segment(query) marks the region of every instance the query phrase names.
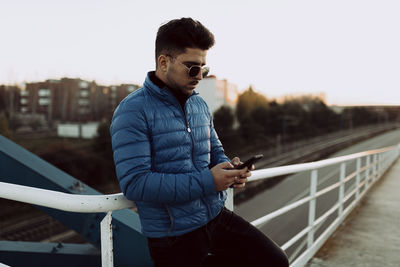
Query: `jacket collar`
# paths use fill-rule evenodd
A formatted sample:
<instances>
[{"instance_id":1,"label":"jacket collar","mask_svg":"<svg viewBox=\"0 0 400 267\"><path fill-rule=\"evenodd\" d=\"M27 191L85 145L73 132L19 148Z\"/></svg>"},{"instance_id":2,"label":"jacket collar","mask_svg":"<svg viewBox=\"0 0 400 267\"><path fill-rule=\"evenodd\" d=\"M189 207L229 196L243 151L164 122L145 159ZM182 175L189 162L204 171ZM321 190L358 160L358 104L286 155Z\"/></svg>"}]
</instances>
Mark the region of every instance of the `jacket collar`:
<instances>
[{"instance_id":1,"label":"jacket collar","mask_svg":"<svg viewBox=\"0 0 400 267\"><path fill-rule=\"evenodd\" d=\"M177 101L175 97L172 92L168 89L168 87L164 85L165 86L161 88L154 83L151 79L150 77L153 72L154 71L150 71L147 75L144 83L144 87L149 90L155 95L161 99L164 100L174 103ZM193 93L188 99L192 96L199 94L194 90Z\"/></svg>"}]
</instances>

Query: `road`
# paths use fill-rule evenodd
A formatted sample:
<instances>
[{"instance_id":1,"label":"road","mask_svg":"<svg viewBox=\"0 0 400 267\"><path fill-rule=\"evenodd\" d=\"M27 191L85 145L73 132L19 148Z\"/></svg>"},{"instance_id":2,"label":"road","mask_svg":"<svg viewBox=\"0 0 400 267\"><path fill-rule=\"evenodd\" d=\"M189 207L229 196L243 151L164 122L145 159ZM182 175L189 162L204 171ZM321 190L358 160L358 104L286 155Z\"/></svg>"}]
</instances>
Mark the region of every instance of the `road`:
<instances>
[{"instance_id":1,"label":"road","mask_svg":"<svg viewBox=\"0 0 400 267\"><path fill-rule=\"evenodd\" d=\"M235 212L250 221L254 220L295 201L309 194L310 175L310 171L286 177L283 181L268 189L263 192L256 195L245 202L235 205ZM277 218L272 220L259 229L280 245L282 245L297 233L306 227L308 222L308 204L299 207ZM395 145L400 143L400 128L372 138L337 152L330 156L330 158ZM328 167L318 170L318 190L323 188L338 181L340 172L339 165L333 165ZM338 197L338 190L336 189L317 199L317 205L316 218L322 214L331 207L333 203L337 201ZM290 257L294 257L300 251L296 251L296 247L305 240L300 240L293 248L286 251ZM346 176L355 170L355 161L346 165ZM353 184L354 183L346 184L346 191L351 189ZM327 219L331 221L335 218L336 212ZM365 165L365 158L363 163Z\"/></svg>"}]
</instances>

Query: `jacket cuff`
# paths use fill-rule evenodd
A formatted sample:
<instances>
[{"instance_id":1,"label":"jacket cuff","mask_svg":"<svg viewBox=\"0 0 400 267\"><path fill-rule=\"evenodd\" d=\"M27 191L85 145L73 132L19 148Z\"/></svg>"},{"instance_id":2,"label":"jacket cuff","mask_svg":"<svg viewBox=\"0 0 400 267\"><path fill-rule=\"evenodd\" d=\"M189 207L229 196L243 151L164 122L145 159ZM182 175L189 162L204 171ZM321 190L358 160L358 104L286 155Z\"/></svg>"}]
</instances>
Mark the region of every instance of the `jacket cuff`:
<instances>
[{"instance_id":1,"label":"jacket cuff","mask_svg":"<svg viewBox=\"0 0 400 267\"><path fill-rule=\"evenodd\" d=\"M204 191L204 194L206 195L217 192L216 191L213 176L210 170L208 169L207 169L202 172L202 179Z\"/></svg>"}]
</instances>

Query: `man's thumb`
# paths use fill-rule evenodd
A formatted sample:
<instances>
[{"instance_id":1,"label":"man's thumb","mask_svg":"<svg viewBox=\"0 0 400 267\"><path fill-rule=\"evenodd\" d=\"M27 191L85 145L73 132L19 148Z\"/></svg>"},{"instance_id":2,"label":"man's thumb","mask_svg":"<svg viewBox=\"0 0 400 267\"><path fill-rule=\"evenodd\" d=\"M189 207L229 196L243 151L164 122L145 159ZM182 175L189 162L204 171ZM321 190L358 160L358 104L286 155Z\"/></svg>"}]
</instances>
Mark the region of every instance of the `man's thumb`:
<instances>
[{"instance_id":1,"label":"man's thumb","mask_svg":"<svg viewBox=\"0 0 400 267\"><path fill-rule=\"evenodd\" d=\"M225 162L221 163L222 166L221 167L225 169L232 169L235 167L229 162Z\"/></svg>"},{"instance_id":2,"label":"man's thumb","mask_svg":"<svg viewBox=\"0 0 400 267\"><path fill-rule=\"evenodd\" d=\"M234 157L231 161L231 163L235 166L236 166L240 164L240 159L238 157Z\"/></svg>"}]
</instances>

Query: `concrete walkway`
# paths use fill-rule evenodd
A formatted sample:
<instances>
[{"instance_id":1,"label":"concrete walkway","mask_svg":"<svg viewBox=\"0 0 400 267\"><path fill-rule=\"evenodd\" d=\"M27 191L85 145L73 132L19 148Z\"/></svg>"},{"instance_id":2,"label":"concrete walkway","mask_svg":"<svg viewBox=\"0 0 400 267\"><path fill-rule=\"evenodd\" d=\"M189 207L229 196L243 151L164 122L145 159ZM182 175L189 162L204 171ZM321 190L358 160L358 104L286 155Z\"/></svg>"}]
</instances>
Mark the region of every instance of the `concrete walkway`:
<instances>
[{"instance_id":1,"label":"concrete walkway","mask_svg":"<svg viewBox=\"0 0 400 267\"><path fill-rule=\"evenodd\" d=\"M311 267L339 266L364 267L400 267L400 160L397 161L366 195L359 206L355 208L349 216L333 235L306 266Z\"/></svg>"}]
</instances>

